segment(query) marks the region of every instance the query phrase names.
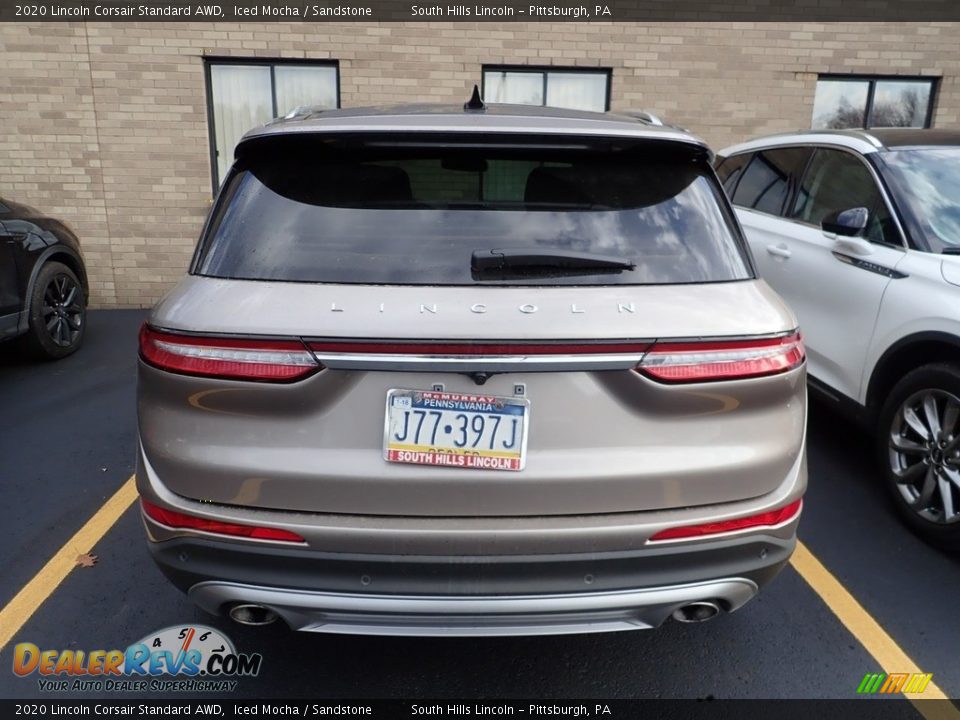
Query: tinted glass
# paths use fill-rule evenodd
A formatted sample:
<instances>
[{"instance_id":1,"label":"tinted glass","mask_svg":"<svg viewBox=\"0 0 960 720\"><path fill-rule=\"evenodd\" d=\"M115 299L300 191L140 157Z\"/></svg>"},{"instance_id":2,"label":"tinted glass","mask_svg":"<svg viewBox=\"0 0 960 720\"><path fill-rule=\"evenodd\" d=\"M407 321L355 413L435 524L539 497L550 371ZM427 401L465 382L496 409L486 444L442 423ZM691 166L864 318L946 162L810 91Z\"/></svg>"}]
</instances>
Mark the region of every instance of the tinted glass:
<instances>
[{"instance_id":1,"label":"tinted glass","mask_svg":"<svg viewBox=\"0 0 960 720\"><path fill-rule=\"evenodd\" d=\"M514 151L443 146L419 149L361 148L346 146L279 153L275 150L241 161L225 189L198 267L200 274L222 277L332 283L461 285L474 283L541 284L642 284L728 281L750 277L750 269L721 204L722 196L705 161L646 151L611 153L541 149ZM636 264L632 270L514 271L509 278L471 272L472 252L504 248L575 251L625 258Z\"/></svg>"},{"instance_id":2,"label":"tinted glass","mask_svg":"<svg viewBox=\"0 0 960 720\"><path fill-rule=\"evenodd\" d=\"M941 252L945 249L960 247L960 147L938 147L936 148L912 149L883 153L883 161L891 188L915 231L925 241L928 248L934 252Z\"/></svg>"},{"instance_id":3,"label":"tinted glass","mask_svg":"<svg viewBox=\"0 0 960 720\"><path fill-rule=\"evenodd\" d=\"M871 214L864 237L873 241L901 244L900 237L873 177L862 160L848 153L836 150L818 149L813 157L796 198L791 217L818 226L828 213L864 206Z\"/></svg>"},{"instance_id":4,"label":"tinted glass","mask_svg":"<svg viewBox=\"0 0 960 720\"><path fill-rule=\"evenodd\" d=\"M739 178L752 156L749 152L724 159L720 162L716 169L719 178L727 195L732 197L733 192L736 187Z\"/></svg>"},{"instance_id":5,"label":"tinted glass","mask_svg":"<svg viewBox=\"0 0 960 720\"><path fill-rule=\"evenodd\" d=\"M809 156L809 151L805 148L786 148L757 153L744 172L734 195L734 201L736 205L776 215L780 214L792 184L803 170Z\"/></svg>"}]
</instances>

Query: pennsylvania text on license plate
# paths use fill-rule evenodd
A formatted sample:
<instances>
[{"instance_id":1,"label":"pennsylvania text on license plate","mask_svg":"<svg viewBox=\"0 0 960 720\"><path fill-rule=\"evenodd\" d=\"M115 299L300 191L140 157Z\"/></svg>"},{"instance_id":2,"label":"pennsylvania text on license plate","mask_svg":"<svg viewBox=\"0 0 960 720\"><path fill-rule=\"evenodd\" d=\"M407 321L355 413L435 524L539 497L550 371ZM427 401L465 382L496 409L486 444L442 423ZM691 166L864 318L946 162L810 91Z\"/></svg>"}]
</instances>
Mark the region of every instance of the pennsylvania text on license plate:
<instances>
[{"instance_id":1,"label":"pennsylvania text on license plate","mask_svg":"<svg viewBox=\"0 0 960 720\"><path fill-rule=\"evenodd\" d=\"M397 389L390 389L387 396L384 448L384 456L387 461L464 468L520 471L524 468L529 400L476 394Z\"/></svg>"}]
</instances>

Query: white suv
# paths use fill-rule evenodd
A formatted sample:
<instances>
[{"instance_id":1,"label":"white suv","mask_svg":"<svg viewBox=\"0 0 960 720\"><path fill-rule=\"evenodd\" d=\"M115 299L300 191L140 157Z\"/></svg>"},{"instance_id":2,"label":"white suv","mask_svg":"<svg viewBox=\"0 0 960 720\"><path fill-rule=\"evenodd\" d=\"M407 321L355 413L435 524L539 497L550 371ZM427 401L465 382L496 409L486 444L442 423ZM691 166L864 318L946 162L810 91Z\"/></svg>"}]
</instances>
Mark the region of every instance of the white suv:
<instances>
[{"instance_id":1,"label":"white suv","mask_svg":"<svg viewBox=\"0 0 960 720\"><path fill-rule=\"evenodd\" d=\"M865 131L815 131L772 136L727 148L719 153L715 167L745 232L760 274L797 313L808 353L810 385L855 413L873 432L884 478L906 523L932 542L955 549L960 547L960 131L890 129Z\"/></svg>"}]
</instances>

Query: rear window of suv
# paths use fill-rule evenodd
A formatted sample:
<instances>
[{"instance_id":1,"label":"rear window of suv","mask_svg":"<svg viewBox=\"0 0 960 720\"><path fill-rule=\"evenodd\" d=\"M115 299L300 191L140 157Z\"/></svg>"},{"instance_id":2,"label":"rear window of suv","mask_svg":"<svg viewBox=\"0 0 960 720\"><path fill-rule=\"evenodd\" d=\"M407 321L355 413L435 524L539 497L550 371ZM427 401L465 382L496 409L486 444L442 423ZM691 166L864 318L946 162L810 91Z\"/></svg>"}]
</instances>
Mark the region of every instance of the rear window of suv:
<instances>
[{"instance_id":1,"label":"rear window of suv","mask_svg":"<svg viewBox=\"0 0 960 720\"><path fill-rule=\"evenodd\" d=\"M221 192L194 269L198 274L222 278L324 283L428 285L592 285L726 282L752 277L752 271L707 158L695 149L672 143L602 144L564 140L563 145L494 142L488 134L483 142L417 141L307 137L265 138L243 149ZM625 260L633 267L584 267L526 266L494 271L472 267L473 255L506 249L512 252L571 252Z\"/></svg>"}]
</instances>

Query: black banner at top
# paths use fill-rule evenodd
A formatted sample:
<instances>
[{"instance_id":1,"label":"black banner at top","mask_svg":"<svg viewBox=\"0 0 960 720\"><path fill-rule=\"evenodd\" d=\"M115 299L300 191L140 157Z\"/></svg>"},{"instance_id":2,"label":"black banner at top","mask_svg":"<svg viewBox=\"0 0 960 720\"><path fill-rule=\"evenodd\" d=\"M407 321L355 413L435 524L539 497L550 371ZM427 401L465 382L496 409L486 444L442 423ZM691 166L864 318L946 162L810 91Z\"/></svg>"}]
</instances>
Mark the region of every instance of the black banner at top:
<instances>
[{"instance_id":1,"label":"black banner at top","mask_svg":"<svg viewBox=\"0 0 960 720\"><path fill-rule=\"evenodd\" d=\"M650 22L659 21L790 22L913 22L960 21L960 0L607 0L484 0L477 2L461 0L177 0L0 0L0 22L171 22L479 22Z\"/></svg>"}]
</instances>

